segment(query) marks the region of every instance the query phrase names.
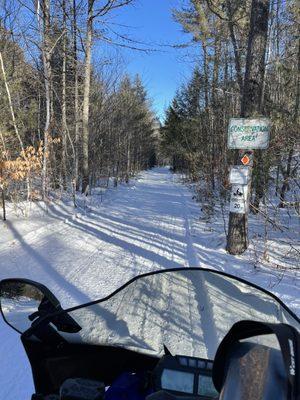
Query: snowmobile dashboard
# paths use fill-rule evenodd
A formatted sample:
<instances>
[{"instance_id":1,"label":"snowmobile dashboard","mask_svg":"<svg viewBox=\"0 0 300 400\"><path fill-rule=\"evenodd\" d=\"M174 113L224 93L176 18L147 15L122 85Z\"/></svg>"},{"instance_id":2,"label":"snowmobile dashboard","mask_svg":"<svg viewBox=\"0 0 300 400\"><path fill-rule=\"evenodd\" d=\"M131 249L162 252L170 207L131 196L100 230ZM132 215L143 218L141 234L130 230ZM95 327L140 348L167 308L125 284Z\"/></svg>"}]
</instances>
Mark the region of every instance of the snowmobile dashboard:
<instances>
[{"instance_id":1,"label":"snowmobile dashboard","mask_svg":"<svg viewBox=\"0 0 300 400\"><path fill-rule=\"evenodd\" d=\"M158 363L154 371L154 379L155 391L161 393L166 392L175 396L184 396L188 398L195 398L203 400L209 400L218 398L218 393L215 388L212 379L212 373L213 361L193 357L165 355Z\"/></svg>"},{"instance_id":2,"label":"snowmobile dashboard","mask_svg":"<svg viewBox=\"0 0 300 400\"><path fill-rule=\"evenodd\" d=\"M146 400L214 400L220 398L214 386L212 379L212 372L213 362L209 360L184 356L174 356L167 354L160 359L153 370L136 373L123 373L118 377L108 386L101 382L83 378L73 378L65 380L59 389L59 394L47 395L33 395L31 400L113 400L120 399L120 393L125 398L143 398Z\"/></svg>"}]
</instances>

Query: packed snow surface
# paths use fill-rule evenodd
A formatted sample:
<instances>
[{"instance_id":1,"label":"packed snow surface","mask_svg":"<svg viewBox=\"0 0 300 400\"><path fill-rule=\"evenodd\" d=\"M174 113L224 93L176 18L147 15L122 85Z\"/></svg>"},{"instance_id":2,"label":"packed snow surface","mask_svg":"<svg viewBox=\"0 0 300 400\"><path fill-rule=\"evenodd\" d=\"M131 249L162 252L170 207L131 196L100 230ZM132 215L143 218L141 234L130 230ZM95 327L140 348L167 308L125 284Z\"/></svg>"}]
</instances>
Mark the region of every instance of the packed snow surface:
<instances>
[{"instance_id":1,"label":"packed snow surface","mask_svg":"<svg viewBox=\"0 0 300 400\"><path fill-rule=\"evenodd\" d=\"M82 328L77 334L63 334L69 342L95 344L124 347L136 351L161 357L165 354L164 345L174 354L203 358L212 360L221 341L234 323L245 319L275 323L289 323L296 327L300 330L300 326L273 297L262 291L237 280L218 274L213 271L199 270L185 268L178 270L151 275L136 280L106 301L72 311L68 313ZM277 346L269 338L267 345Z\"/></svg>"},{"instance_id":2,"label":"packed snow surface","mask_svg":"<svg viewBox=\"0 0 300 400\"><path fill-rule=\"evenodd\" d=\"M97 191L81 207L73 209L71 202L61 201L50 206L45 210L44 205L33 205L29 218L17 216L9 213L7 222L0 225L0 279L8 277L24 277L44 283L60 300L63 307L76 305L105 296L136 275L160 269L201 266L228 272L255 283L271 291L279 297L296 313L300 316L300 300L299 277L295 271L287 271L283 273L275 269L271 270L264 265L258 265L254 268L250 250L240 257L231 256L225 252L225 235L221 228L224 223L221 219L213 223L204 220L201 215L200 206L192 200L192 192L164 167L141 173L138 179L116 189L110 188L102 198ZM33 390L30 367L19 340L19 336L0 320L0 400L29 400ZM273 255L281 252L279 241ZM152 319L149 312L149 324Z\"/></svg>"}]
</instances>

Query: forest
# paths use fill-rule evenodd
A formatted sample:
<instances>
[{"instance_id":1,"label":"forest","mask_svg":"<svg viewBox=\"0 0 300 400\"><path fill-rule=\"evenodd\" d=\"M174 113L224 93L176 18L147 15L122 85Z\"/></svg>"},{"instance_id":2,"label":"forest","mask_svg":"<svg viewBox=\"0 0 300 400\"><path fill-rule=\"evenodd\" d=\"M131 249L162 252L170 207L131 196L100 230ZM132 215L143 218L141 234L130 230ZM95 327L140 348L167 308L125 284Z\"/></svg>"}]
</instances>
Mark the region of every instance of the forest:
<instances>
[{"instance_id":1,"label":"forest","mask_svg":"<svg viewBox=\"0 0 300 400\"><path fill-rule=\"evenodd\" d=\"M268 149L255 151L252 173L250 212L264 213L260 204L272 203L272 207L291 207L299 213L299 75L300 63L299 12L296 1L272 0L196 0L182 1L178 7L169 11L187 39L185 44L171 44L180 51L194 49L190 78L179 87L171 103L165 111L165 120L159 121L153 109L150 98L141 77L129 75L115 52L99 54L99 49L105 46L112 49L125 48L138 52L148 52L143 43L123 35L113 28L111 22L115 12L135 5L135 0L80 1L76 0L44 0L32 1L10 0L2 3L1 12L0 84L1 89L0 160L0 179L4 220L6 199L17 203L24 200L49 200L54 190L71 194L76 207L76 193L90 194L92 189L112 179L116 187L120 181L127 182L139 172L158 164L170 165L173 171L183 173L188 181L197 184L198 197L210 202L215 196L226 201L230 192L229 172L230 166L239 162L239 152L227 149L228 120L233 117L267 117L271 122L271 138ZM228 251L242 253L247 247L247 215L230 217L228 238L239 237L241 242Z\"/></svg>"},{"instance_id":2,"label":"forest","mask_svg":"<svg viewBox=\"0 0 300 400\"><path fill-rule=\"evenodd\" d=\"M164 151L172 160L173 171L183 171L191 181L200 183L202 195L211 200L216 193L225 199L229 191L229 166L240 163L238 151L228 150L227 142L228 122L231 117L256 118L267 117L271 122L271 140L267 150L257 150L254 155L250 201L250 212L264 214L260 206L267 203L273 208L293 207L299 214L299 98L300 94L299 77L300 64L299 9L297 1L266 0L258 1L235 1L191 0L187 5L174 11L174 17L186 34L192 35L192 41L201 51L201 61L196 63L190 80L179 88L171 104L167 110L165 124L162 130L162 143ZM234 254L242 253L248 246L247 242L248 218L247 213L240 216L230 212L229 229L227 237L227 250Z\"/></svg>"},{"instance_id":3,"label":"forest","mask_svg":"<svg viewBox=\"0 0 300 400\"><path fill-rule=\"evenodd\" d=\"M190 80L179 88L172 103L168 108L163 133L163 145L166 153L172 157L173 168L186 170L192 179L196 180L201 177L207 184L207 188L212 191L225 186L228 176L226 166L233 162L234 154L227 151L227 129L229 117L240 117L244 85L248 41L251 10L251 1L210 1L192 0L188 7L174 12L174 17L182 26L185 32L193 34L193 40L199 47L203 55L201 65L196 65ZM299 73L300 63L299 12L296 1L260 1L271 8L267 17L268 29L263 57L263 83L259 109L250 116L266 116L272 119L272 135L270 147L263 155L258 153L254 170L255 175L254 206L258 208L262 195L262 190L269 182L270 168L276 167L276 191L283 204L289 177L295 177L298 166L293 160L299 150ZM279 185L282 177L287 180L283 186Z\"/></svg>"},{"instance_id":4,"label":"forest","mask_svg":"<svg viewBox=\"0 0 300 400\"><path fill-rule=\"evenodd\" d=\"M0 400L133 399L266 400L299 399L300 368L300 139L299 131L300 85L300 17L299 0L0 0L0 316Z\"/></svg>"},{"instance_id":5,"label":"forest","mask_svg":"<svg viewBox=\"0 0 300 400\"><path fill-rule=\"evenodd\" d=\"M128 6L131 0L110 0L106 2L91 0L86 2L62 0L19 1L2 1L1 10L0 42L1 86L0 162L0 181L4 208L6 199L16 202L23 200L47 200L52 190L67 190L75 196L76 190L89 195L92 188L112 177L116 187L119 181L126 181L139 170L150 168L155 162L155 133L158 125L141 78L128 76L116 56L106 56L99 65L92 61L94 44L99 40L112 43L112 47L122 45L121 37L111 38L109 29L105 25L115 10Z\"/></svg>"}]
</instances>

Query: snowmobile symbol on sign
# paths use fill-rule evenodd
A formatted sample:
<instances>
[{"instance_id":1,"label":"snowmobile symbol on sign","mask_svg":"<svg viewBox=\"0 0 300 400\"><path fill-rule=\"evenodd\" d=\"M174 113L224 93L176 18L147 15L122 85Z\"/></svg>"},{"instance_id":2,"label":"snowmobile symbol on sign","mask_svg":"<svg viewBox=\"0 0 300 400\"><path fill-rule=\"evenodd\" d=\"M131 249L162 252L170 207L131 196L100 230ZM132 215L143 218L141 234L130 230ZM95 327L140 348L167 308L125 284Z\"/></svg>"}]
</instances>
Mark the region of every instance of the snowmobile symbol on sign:
<instances>
[{"instance_id":1,"label":"snowmobile symbol on sign","mask_svg":"<svg viewBox=\"0 0 300 400\"><path fill-rule=\"evenodd\" d=\"M233 192L233 196L243 196L243 193L241 192L239 186L236 191L237 192Z\"/></svg>"},{"instance_id":2,"label":"snowmobile symbol on sign","mask_svg":"<svg viewBox=\"0 0 300 400\"><path fill-rule=\"evenodd\" d=\"M231 197L230 204L230 211L236 213L240 213L242 214L247 212L248 210L248 186L246 185L233 184L232 187Z\"/></svg>"}]
</instances>

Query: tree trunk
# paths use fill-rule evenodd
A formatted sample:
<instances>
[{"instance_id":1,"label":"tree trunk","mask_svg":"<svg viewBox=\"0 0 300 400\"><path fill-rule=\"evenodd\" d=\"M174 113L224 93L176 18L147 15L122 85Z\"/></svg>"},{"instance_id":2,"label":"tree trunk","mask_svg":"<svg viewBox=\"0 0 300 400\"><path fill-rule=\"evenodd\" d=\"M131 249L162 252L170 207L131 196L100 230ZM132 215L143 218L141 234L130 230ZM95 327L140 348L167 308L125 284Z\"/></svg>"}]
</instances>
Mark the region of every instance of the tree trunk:
<instances>
[{"instance_id":1,"label":"tree trunk","mask_svg":"<svg viewBox=\"0 0 300 400\"><path fill-rule=\"evenodd\" d=\"M219 125L218 120L218 106L216 102L216 90L218 85L219 77L220 52L220 39L218 36L215 38L214 49L214 63L213 70L212 89L211 102L212 106L211 119L211 130L210 134L211 138L211 185L213 192L215 189L215 176L216 158L217 140L219 131L218 126Z\"/></svg>"},{"instance_id":2,"label":"tree trunk","mask_svg":"<svg viewBox=\"0 0 300 400\"><path fill-rule=\"evenodd\" d=\"M2 217L3 221L6 221L6 212L5 195L5 186L4 177L4 173L3 168L4 170L3 163L4 162L0 162L0 179L1 177L3 181L1 186L1 195L2 205L3 213Z\"/></svg>"},{"instance_id":3,"label":"tree trunk","mask_svg":"<svg viewBox=\"0 0 300 400\"><path fill-rule=\"evenodd\" d=\"M266 185L267 183L264 178L265 176L265 167L262 155L262 150L258 150L256 154L256 169L255 186L254 184L255 190L255 194L252 212L256 214L256 213L260 212L259 211L260 202L264 195L264 191L266 190Z\"/></svg>"},{"instance_id":4,"label":"tree trunk","mask_svg":"<svg viewBox=\"0 0 300 400\"><path fill-rule=\"evenodd\" d=\"M44 129L43 152L42 184L42 188L43 200L45 200L47 196L47 172L48 144L48 139L50 132L51 120L52 112L51 114L52 106L51 101L52 97L51 92L51 81L52 77L51 64L50 18L50 0L42 0L42 3L38 0L37 3L37 17L38 21L39 29L42 39L42 55L44 74L45 97L46 99L46 116Z\"/></svg>"},{"instance_id":5,"label":"tree trunk","mask_svg":"<svg viewBox=\"0 0 300 400\"><path fill-rule=\"evenodd\" d=\"M270 0L252 0L251 18L250 25L250 31L248 39L248 44L244 85L243 95L242 99L241 116L246 117L260 115L262 110L262 105L261 103L263 87L263 83L265 72L265 60L268 30L269 8Z\"/></svg>"},{"instance_id":6,"label":"tree trunk","mask_svg":"<svg viewBox=\"0 0 300 400\"><path fill-rule=\"evenodd\" d=\"M126 171L125 182L128 183L129 183L130 174L131 168L131 156L130 143L130 139L127 145L127 154Z\"/></svg>"},{"instance_id":7,"label":"tree trunk","mask_svg":"<svg viewBox=\"0 0 300 400\"><path fill-rule=\"evenodd\" d=\"M82 123L83 121L82 142L82 193L88 194L89 178L89 118L90 96L91 65L92 46L93 34L93 10L94 0L89 0L88 3L87 29L85 47L85 66L84 89L83 108Z\"/></svg>"},{"instance_id":8,"label":"tree trunk","mask_svg":"<svg viewBox=\"0 0 300 400\"><path fill-rule=\"evenodd\" d=\"M242 97L243 91L243 80L242 76L241 59L240 55L239 48L234 30L233 17L231 2L231 0L226 0L226 5L228 13L228 20L229 18L228 24L230 35L230 36L234 51L234 57L235 65L237 80L241 97Z\"/></svg>"},{"instance_id":9,"label":"tree trunk","mask_svg":"<svg viewBox=\"0 0 300 400\"><path fill-rule=\"evenodd\" d=\"M298 39L298 62L296 80L296 95L294 108L293 123L295 127L295 135L298 135L298 130L297 132L298 124L297 125L299 109L300 97L300 39ZM288 159L286 171L284 178L284 180L280 193L280 199L279 208L283 208L284 207L285 195L288 188L289 180L291 173L291 166L294 150L294 145L292 145L288 155Z\"/></svg>"},{"instance_id":10,"label":"tree trunk","mask_svg":"<svg viewBox=\"0 0 300 400\"><path fill-rule=\"evenodd\" d=\"M262 106L261 102L263 86L263 82L265 73L265 59L268 30L269 6L271 0L252 0L250 27L248 39L248 44L245 75L241 108L241 117L257 116L260 115ZM231 254L241 254L248 248L248 213L241 214L230 212L229 219L229 226L227 240L227 251Z\"/></svg>"},{"instance_id":11,"label":"tree trunk","mask_svg":"<svg viewBox=\"0 0 300 400\"><path fill-rule=\"evenodd\" d=\"M66 44L67 34L65 30L63 40L63 53L62 76L62 173L63 187L66 191L67 187L67 168L66 164L67 156L67 117L66 94L66 69L67 63ZM62 1L63 19L63 29L66 30L66 5L65 0Z\"/></svg>"},{"instance_id":12,"label":"tree trunk","mask_svg":"<svg viewBox=\"0 0 300 400\"><path fill-rule=\"evenodd\" d=\"M73 0L73 51L74 73L74 103L75 125L75 146L74 177L74 186L77 191L79 190L79 127L80 123L79 112L79 95L78 72L78 65L77 42L77 17L76 0Z\"/></svg>"},{"instance_id":13,"label":"tree trunk","mask_svg":"<svg viewBox=\"0 0 300 400\"><path fill-rule=\"evenodd\" d=\"M204 65L204 86L205 102L205 106L206 110L208 109L209 101L209 87L208 89L209 81L209 73L208 60L207 47L206 43L203 43L202 45L203 49L203 53L204 57L203 61Z\"/></svg>"},{"instance_id":14,"label":"tree trunk","mask_svg":"<svg viewBox=\"0 0 300 400\"><path fill-rule=\"evenodd\" d=\"M4 186L1 191L2 194L1 198L2 196L2 200L3 216L3 221L6 221L6 210L5 195L5 191Z\"/></svg>"},{"instance_id":15,"label":"tree trunk","mask_svg":"<svg viewBox=\"0 0 300 400\"><path fill-rule=\"evenodd\" d=\"M283 184L281 188L280 195L280 202L278 206L280 208L284 208L285 206L285 195L288 188L290 175L291 175L291 165L293 157L294 150L293 146L289 151L287 165L286 170L284 176L284 180Z\"/></svg>"},{"instance_id":16,"label":"tree trunk","mask_svg":"<svg viewBox=\"0 0 300 400\"><path fill-rule=\"evenodd\" d=\"M0 61L3 78L5 86L9 104L9 106L11 114L12 121L15 132L16 135L20 144L21 150L25 151L24 150L24 148L22 140L20 135L19 132L15 116L14 109L11 97L9 86L7 80L5 68L3 59L1 50L0 53Z\"/></svg>"}]
</instances>

